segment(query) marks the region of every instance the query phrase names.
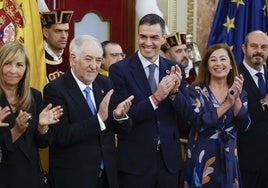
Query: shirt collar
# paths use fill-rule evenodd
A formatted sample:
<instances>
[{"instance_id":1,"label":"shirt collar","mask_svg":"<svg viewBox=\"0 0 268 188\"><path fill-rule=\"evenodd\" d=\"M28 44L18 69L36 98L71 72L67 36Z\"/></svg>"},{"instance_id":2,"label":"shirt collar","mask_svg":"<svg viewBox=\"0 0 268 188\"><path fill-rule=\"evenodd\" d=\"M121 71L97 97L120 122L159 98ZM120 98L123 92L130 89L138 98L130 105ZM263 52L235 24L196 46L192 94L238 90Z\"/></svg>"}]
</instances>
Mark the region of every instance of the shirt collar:
<instances>
[{"instance_id":1,"label":"shirt collar","mask_svg":"<svg viewBox=\"0 0 268 188\"><path fill-rule=\"evenodd\" d=\"M151 64L153 64L149 61L143 56L142 55L139 50L138 52L138 56L142 63L144 69L150 65ZM159 67L159 55L158 57L154 63L154 64L158 66L156 67Z\"/></svg>"},{"instance_id":2,"label":"shirt collar","mask_svg":"<svg viewBox=\"0 0 268 188\"><path fill-rule=\"evenodd\" d=\"M243 64L249 72L251 76L253 76L257 74L258 72L262 72L260 73L264 74L264 70L263 66L262 66L260 71L258 71L249 66L245 61L246 60L243 60Z\"/></svg>"},{"instance_id":3,"label":"shirt collar","mask_svg":"<svg viewBox=\"0 0 268 188\"><path fill-rule=\"evenodd\" d=\"M53 57L54 62L55 61L58 61L61 57L63 53L64 49L61 51L60 56L57 56L48 46L47 42L45 40L44 43L44 47L47 53L52 57Z\"/></svg>"},{"instance_id":4,"label":"shirt collar","mask_svg":"<svg viewBox=\"0 0 268 188\"><path fill-rule=\"evenodd\" d=\"M72 69L71 68L71 72L75 80L79 87L82 92L84 91L86 87L90 87L92 91L92 83L88 85L86 85L77 78L74 73Z\"/></svg>"}]
</instances>

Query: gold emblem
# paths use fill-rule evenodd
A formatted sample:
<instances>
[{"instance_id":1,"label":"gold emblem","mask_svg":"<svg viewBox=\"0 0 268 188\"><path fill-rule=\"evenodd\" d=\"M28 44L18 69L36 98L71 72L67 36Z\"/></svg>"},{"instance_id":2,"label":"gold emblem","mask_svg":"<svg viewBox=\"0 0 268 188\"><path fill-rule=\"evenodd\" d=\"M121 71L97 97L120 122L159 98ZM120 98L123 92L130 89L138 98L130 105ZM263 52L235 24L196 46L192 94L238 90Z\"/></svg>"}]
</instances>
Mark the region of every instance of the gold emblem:
<instances>
[{"instance_id":1,"label":"gold emblem","mask_svg":"<svg viewBox=\"0 0 268 188\"><path fill-rule=\"evenodd\" d=\"M54 72L49 74L48 77L49 81L51 81L59 77L65 73L61 71L56 71Z\"/></svg>"}]
</instances>

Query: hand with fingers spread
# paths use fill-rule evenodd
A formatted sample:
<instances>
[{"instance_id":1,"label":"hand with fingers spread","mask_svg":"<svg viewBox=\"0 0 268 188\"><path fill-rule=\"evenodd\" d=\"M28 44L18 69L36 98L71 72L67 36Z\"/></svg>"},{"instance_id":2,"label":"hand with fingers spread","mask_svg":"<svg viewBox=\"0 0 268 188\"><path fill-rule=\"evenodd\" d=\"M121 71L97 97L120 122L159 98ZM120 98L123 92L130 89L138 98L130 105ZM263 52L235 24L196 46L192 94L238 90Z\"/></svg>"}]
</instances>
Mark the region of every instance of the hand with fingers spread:
<instances>
[{"instance_id":1,"label":"hand with fingers spread","mask_svg":"<svg viewBox=\"0 0 268 188\"><path fill-rule=\"evenodd\" d=\"M48 133L47 132L49 128L48 126L59 122L60 121L59 119L63 114L63 110L61 106L59 105L53 108L52 109L52 104L48 104L42 111L39 115L38 131L42 134Z\"/></svg>"},{"instance_id":2,"label":"hand with fingers spread","mask_svg":"<svg viewBox=\"0 0 268 188\"><path fill-rule=\"evenodd\" d=\"M120 119L125 117L130 108L132 104L132 99L133 101L134 97L133 95L127 98L127 99L123 101L119 104L118 105L114 111L114 116L116 119Z\"/></svg>"},{"instance_id":3,"label":"hand with fingers spread","mask_svg":"<svg viewBox=\"0 0 268 188\"><path fill-rule=\"evenodd\" d=\"M0 105L0 127L4 127L9 126L9 123L6 123L2 121L12 112L10 112L10 108L6 106L7 107L2 108Z\"/></svg>"}]
</instances>

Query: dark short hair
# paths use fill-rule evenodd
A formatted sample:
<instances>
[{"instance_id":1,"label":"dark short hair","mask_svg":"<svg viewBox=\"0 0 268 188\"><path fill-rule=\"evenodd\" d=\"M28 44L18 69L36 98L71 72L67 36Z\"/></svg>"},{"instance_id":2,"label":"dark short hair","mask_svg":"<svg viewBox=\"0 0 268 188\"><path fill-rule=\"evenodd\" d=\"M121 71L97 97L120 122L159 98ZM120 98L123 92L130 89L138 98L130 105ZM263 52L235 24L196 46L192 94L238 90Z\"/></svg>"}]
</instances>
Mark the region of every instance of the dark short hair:
<instances>
[{"instance_id":1,"label":"dark short hair","mask_svg":"<svg viewBox=\"0 0 268 188\"><path fill-rule=\"evenodd\" d=\"M107 55L106 50L106 46L109 44L115 45L119 45L120 47L120 44L114 41L108 40L104 41L101 43L101 44L103 51L103 57L105 57Z\"/></svg>"},{"instance_id":2,"label":"dark short hair","mask_svg":"<svg viewBox=\"0 0 268 188\"><path fill-rule=\"evenodd\" d=\"M161 28L162 32L162 34L165 34L166 33L165 29L166 25L164 19L158 15L156 14L148 14L144 16L140 19L138 26L138 28L142 25L152 25L159 24Z\"/></svg>"}]
</instances>

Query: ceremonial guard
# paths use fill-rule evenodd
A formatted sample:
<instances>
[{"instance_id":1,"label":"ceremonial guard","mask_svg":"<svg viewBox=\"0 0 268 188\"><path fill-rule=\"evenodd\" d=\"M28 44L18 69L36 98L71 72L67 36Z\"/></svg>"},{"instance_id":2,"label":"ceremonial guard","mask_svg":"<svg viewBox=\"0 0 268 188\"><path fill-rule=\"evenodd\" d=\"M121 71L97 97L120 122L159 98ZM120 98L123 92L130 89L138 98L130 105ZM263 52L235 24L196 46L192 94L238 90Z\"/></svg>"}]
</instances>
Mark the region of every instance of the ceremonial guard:
<instances>
[{"instance_id":1,"label":"ceremonial guard","mask_svg":"<svg viewBox=\"0 0 268 188\"><path fill-rule=\"evenodd\" d=\"M46 67L47 77L49 82L57 78L69 69L68 56L64 52L67 43L69 31L69 23L73 15L73 11L59 10L55 10L48 12L41 12L41 20L43 28L44 43L46 62Z\"/></svg>"}]
</instances>

